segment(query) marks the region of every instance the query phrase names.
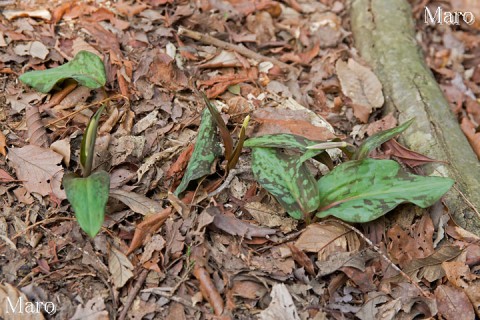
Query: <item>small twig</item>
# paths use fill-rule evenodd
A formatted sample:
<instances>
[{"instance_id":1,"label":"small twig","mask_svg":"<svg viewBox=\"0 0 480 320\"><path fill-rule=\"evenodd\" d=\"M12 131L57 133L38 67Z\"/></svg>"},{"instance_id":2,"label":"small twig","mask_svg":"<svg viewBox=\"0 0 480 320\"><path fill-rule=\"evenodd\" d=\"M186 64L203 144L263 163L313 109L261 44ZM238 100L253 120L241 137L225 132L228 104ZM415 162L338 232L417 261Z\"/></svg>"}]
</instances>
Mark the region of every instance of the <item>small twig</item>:
<instances>
[{"instance_id":1,"label":"small twig","mask_svg":"<svg viewBox=\"0 0 480 320\"><path fill-rule=\"evenodd\" d=\"M278 60L278 59L271 57L267 57L251 50L242 46L237 45L220 40L206 34L204 34L181 27L179 27L178 31L178 35L182 35L202 42L206 44L213 45L220 48L234 51L246 57L251 58L260 62L263 61L268 61L274 64L283 69L285 69L298 74L299 70L292 66Z\"/></svg>"},{"instance_id":2,"label":"small twig","mask_svg":"<svg viewBox=\"0 0 480 320\"><path fill-rule=\"evenodd\" d=\"M229 173L227 177L220 187L208 194L208 197L212 197L217 195L223 191L226 187L228 187L231 182L236 175L248 172L252 169L249 167L241 167L236 169L232 169Z\"/></svg>"},{"instance_id":3,"label":"small twig","mask_svg":"<svg viewBox=\"0 0 480 320\"><path fill-rule=\"evenodd\" d=\"M403 271L397 266L383 253L379 247L372 243L373 242L364 235L356 228L342 221L338 220L327 220L328 221L337 223L353 231L357 234L369 245L390 265L397 271L406 279L416 287L425 298L430 298L429 293L425 292L411 277Z\"/></svg>"},{"instance_id":4,"label":"small twig","mask_svg":"<svg viewBox=\"0 0 480 320\"><path fill-rule=\"evenodd\" d=\"M144 269L139 276L137 281L135 285L129 293L123 309L118 319L121 320L125 320L127 313L131 306L134 300L144 283L147 277L149 271L148 269Z\"/></svg>"}]
</instances>

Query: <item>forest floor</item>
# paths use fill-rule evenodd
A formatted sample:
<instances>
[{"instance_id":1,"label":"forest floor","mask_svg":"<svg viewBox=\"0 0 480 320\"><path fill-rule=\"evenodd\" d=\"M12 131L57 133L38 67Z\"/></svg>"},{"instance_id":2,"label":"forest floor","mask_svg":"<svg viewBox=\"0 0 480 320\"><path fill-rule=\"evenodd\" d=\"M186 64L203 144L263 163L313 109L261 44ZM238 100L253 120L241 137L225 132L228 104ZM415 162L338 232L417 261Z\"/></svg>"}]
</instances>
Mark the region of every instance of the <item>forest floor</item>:
<instances>
[{"instance_id":1,"label":"forest floor","mask_svg":"<svg viewBox=\"0 0 480 320\"><path fill-rule=\"evenodd\" d=\"M394 212L369 223L355 225L360 234L333 219L308 223L290 218L276 200L255 181L250 169L250 149L244 147L235 173L219 193L209 197L226 179L225 160L219 156L208 176L191 182L178 198L173 195L184 174L192 153L205 104L197 90L203 91L218 108L236 141L245 117L251 115L247 137L276 133L292 133L316 140L328 140L337 137L356 146L373 133L397 126L395 114L384 115L377 106L355 104L342 87L345 77L376 77L367 70L347 67L355 63L364 64L355 50L350 30L346 1L200 0L196 1L152 0L141 2L38 1L0 1L0 85L3 93L0 98L0 318L11 319L275 319L408 319L419 318L472 319L480 316L480 238L455 225L440 201L425 213L407 204L410 214L400 216ZM82 50L97 54L104 62L107 78L105 89L110 98L99 125L94 168L109 171L112 190L102 231L92 239L80 229L60 183L65 172L78 172L80 143L88 121L101 104L105 91L89 89L66 81L48 94L41 94L17 80L26 71L49 69L66 63ZM474 150L480 155L480 137L476 130L480 123L480 24L428 25L423 21L426 4L434 11L440 5L446 11L472 11L480 21L479 1L421 1L412 2L418 43ZM7 314L9 302L20 297L45 304L40 313ZM386 147L376 150L375 157L400 159ZM333 133L318 125L322 117L333 127ZM308 167L319 177L321 171L311 162Z\"/></svg>"}]
</instances>

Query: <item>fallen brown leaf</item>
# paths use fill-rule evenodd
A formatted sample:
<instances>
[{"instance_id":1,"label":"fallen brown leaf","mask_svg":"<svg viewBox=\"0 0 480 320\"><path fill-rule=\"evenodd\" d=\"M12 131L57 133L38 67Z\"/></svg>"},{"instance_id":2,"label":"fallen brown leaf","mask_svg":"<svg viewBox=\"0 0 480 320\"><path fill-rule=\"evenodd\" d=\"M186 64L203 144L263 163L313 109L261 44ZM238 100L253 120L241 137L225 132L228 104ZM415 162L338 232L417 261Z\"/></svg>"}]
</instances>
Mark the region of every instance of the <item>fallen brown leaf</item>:
<instances>
[{"instance_id":1,"label":"fallen brown leaf","mask_svg":"<svg viewBox=\"0 0 480 320\"><path fill-rule=\"evenodd\" d=\"M478 158L480 158L480 133L477 133L474 124L466 117L464 117L461 122L461 128L468 140L472 148L477 155Z\"/></svg>"},{"instance_id":2,"label":"fallen brown leaf","mask_svg":"<svg viewBox=\"0 0 480 320\"><path fill-rule=\"evenodd\" d=\"M166 208L160 212L146 217L142 222L137 225L132 241L128 250L126 254L127 256L142 245L147 236L151 235L158 230L158 228L162 225L172 212L172 208Z\"/></svg>"},{"instance_id":3,"label":"fallen brown leaf","mask_svg":"<svg viewBox=\"0 0 480 320\"><path fill-rule=\"evenodd\" d=\"M409 149L398 143L395 139L392 139L383 144L386 149L386 153L391 156L398 158L401 162L408 166L412 168L428 163L437 162L443 162L440 160L435 160L414 151Z\"/></svg>"},{"instance_id":4,"label":"fallen brown leaf","mask_svg":"<svg viewBox=\"0 0 480 320\"><path fill-rule=\"evenodd\" d=\"M439 285L435 290L435 296L437 300L438 311L440 315L444 318L449 319L474 319L475 317L473 307L466 294L462 290L446 285Z\"/></svg>"},{"instance_id":5,"label":"fallen brown leaf","mask_svg":"<svg viewBox=\"0 0 480 320\"><path fill-rule=\"evenodd\" d=\"M6 138L4 134L0 131L0 154L2 154L5 158L6 156L6 146L7 146L6 142Z\"/></svg>"},{"instance_id":6,"label":"fallen brown leaf","mask_svg":"<svg viewBox=\"0 0 480 320\"><path fill-rule=\"evenodd\" d=\"M32 145L28 145L21 148L15 148L9 149L9 158L13 165L17 174L18 179L24 181L24 185L30 193L34 192L44 196L53 193L58 199L66 199L65 191L61 189L61 181L64 171L60 164L63 157L52 150Z\"/></svg>"},{"instance_id":7,"label":"fallen brown leaf","mask_svg":"<svg viewBox=\"0 0 480 320\"><path fill-rule=\"evenodd\" d=\"M134 268L132 264L126 255L122 252L113 246L111 246L108 258L108 265L110 272L115 288L122 288L129 279L133 277L133 273L132 271Z\"/></svg>"}]
</instances>

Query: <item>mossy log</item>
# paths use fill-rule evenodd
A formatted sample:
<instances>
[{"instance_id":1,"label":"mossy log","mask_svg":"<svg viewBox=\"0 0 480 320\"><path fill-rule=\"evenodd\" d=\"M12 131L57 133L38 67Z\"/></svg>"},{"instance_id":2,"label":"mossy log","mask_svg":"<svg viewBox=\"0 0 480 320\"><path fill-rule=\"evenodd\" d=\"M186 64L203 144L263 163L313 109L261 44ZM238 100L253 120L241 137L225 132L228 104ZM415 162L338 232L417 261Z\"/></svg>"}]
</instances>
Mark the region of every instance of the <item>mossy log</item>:
<instances>
[{"instance_id":1,"label":"mossy log","mask_svg":"<svg viewBox=\"0 0 480 320\"><path fill-rule=\"evenodd\" d=\"M445 195L444 202L457 224L480 236L480 218L477 210L480 206L480 163L472 150L431 71L425 64L423 55L415 39L415 31L411 8L406 0L351 0L350 5L350 16L355 46L363 58L372 68L382 83L385 97L385 112L396 111L400 124L414 117L416 122L402 135L402 142L408 147L432 158L447 162L424 165L425 174L449 177L456 181L455 187Z\"/></svg>"}]
</instances>

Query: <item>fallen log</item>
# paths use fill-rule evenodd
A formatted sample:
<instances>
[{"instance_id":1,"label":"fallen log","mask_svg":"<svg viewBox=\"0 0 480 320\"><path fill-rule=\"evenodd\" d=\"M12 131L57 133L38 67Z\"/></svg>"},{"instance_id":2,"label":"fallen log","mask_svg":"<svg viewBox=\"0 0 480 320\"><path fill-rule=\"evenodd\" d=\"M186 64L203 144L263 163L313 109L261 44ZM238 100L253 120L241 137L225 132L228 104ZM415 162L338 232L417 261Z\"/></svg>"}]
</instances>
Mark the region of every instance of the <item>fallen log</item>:
<instances>
[{"instance_id":1,"label":"fallen log","mask_svg":"<svg viewBox=\"0 0 480 320\"><path fill-rule=\"evenodd\" d=\"M402 135L404 144L409 148L435 159L446 161L446 163L426 164L424 168L427 175L445 176L456 180L456 185L444 196L444 202L456 223L475 234L480 235L480 216L476 208L480 208L480 163L471 148L432 73L425 63L421 50L415 41L415 30L410 6L406 0L351 0L350 5L350 16L355 46L363 58L373 69L382 84L385 97L385 112L396 111L400 124L414 117L416 122Z\"/></svg>"}]
</instances>

